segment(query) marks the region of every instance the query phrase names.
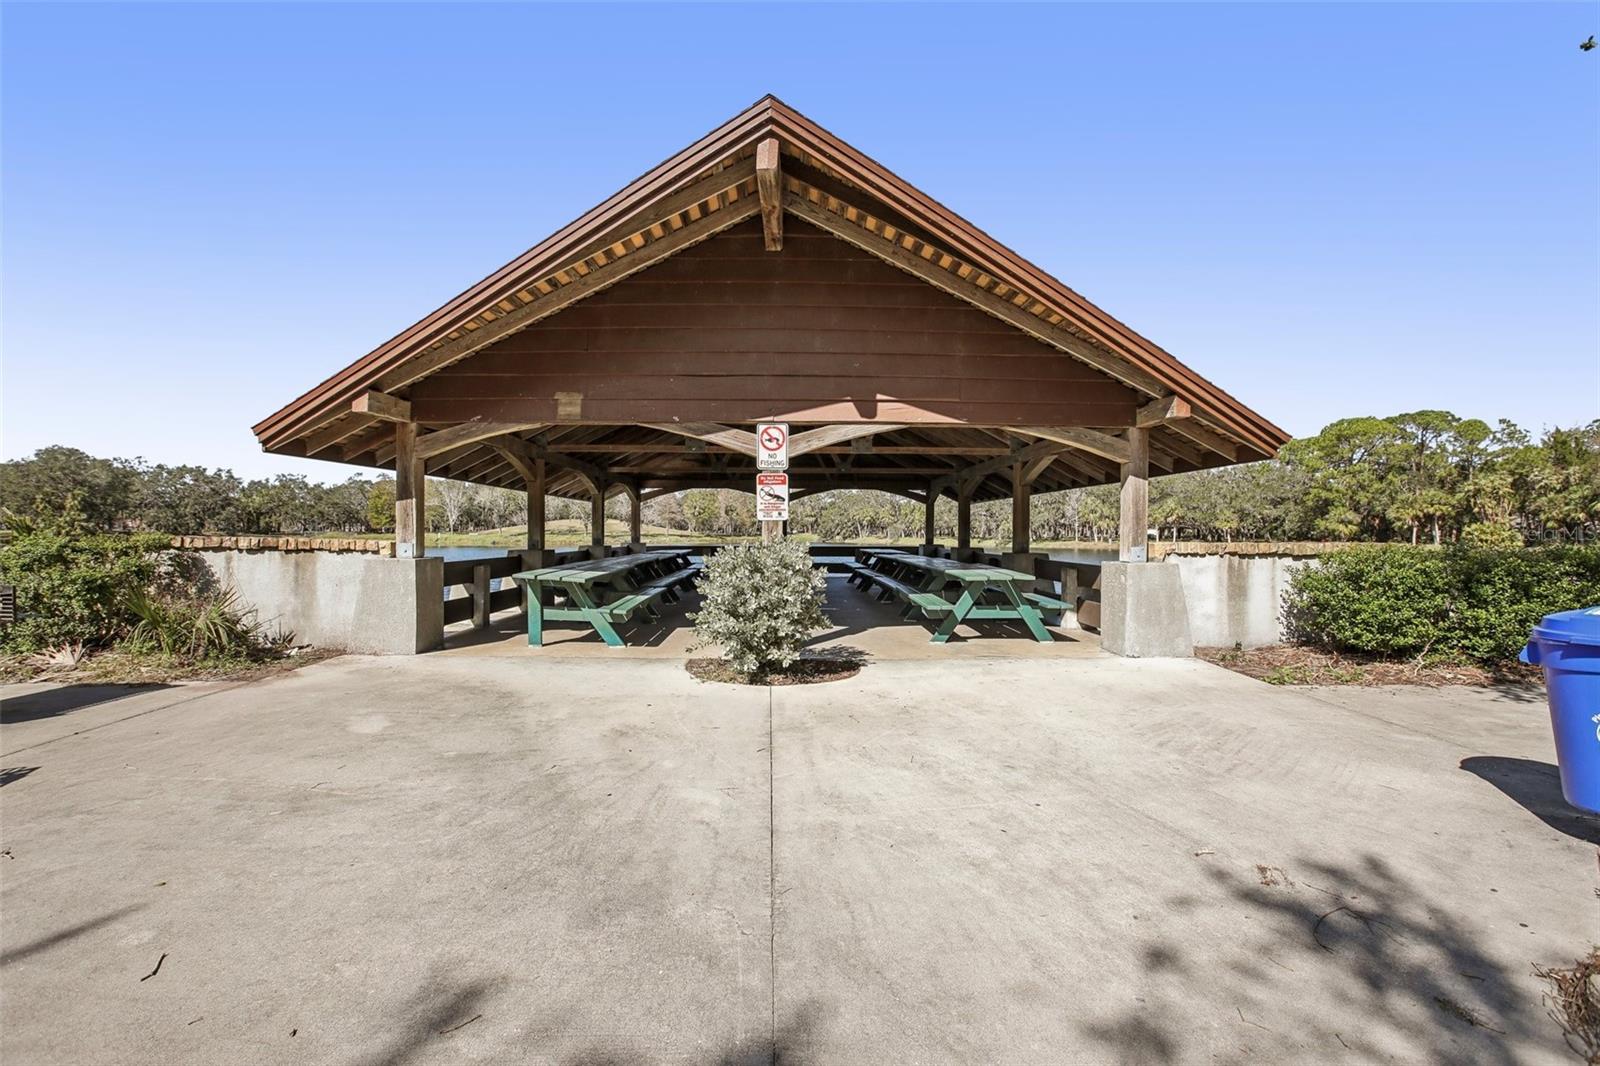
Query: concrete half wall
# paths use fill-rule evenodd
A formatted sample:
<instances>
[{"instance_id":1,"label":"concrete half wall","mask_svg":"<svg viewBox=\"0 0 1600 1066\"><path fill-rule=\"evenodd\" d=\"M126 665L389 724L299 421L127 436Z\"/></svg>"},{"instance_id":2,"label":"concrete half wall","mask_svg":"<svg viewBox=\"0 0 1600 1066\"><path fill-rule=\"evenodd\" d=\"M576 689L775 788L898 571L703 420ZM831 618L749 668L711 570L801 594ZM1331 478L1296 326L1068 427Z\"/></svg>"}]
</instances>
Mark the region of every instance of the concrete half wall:
<instances>
[{"instance_id":1,"label":"concrete half wall","mask_svg":"<svg viewBox=\"0 0 1600 1066\"><path fill-rule=\"evenodd\" d=\"M1195 646L1228 647L1238 644L1248 649L1283 642L1282 613L1283 597L1293 573L1301 567L1314 564L1314 560L1276 555L1171 555L1166 565L1176 565L1181 576L1190 632Z\"/></svg>"},{"instance_id":2,"label":"concrete half wall","mask_svg":"<svg viewBox=\"0 0 1600 1066\"><path fill-rule=\"evenodd\" d=\"M205 562L221 586L235 588L243 602L255 608L261 621L294 632L297 642L374 654L413 654L438 648L443 640L443 560L438 558L398 559L357 553L202 550L193 553Z\"/></svg>"}]
</instances>

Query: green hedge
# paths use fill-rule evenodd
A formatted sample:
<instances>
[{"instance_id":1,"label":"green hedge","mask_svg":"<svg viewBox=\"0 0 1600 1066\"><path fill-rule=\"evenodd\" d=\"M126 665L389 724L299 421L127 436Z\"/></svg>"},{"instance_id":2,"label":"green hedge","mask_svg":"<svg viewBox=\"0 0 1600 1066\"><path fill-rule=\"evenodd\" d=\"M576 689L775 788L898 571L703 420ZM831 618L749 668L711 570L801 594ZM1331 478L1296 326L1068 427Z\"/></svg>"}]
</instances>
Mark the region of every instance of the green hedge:
<instances>
[{"instance_id":1,"label":"green hedge","mask_svg":"<svg viewBox=\"0 0 1600 1066\"><path fill-rule=\"evenodd\" d=\"M14 585L18 618L15 624L0 630L0 651L29 653L75 644L92 646L111 643L124 634L135 620L130 608L133 597L145 591L157 574L157 552L166 547L170 538L147 534L118 534L89 531L79 513L70 509L66 514L33 518L8 516L12 535L0 549L0 584Z\"/></svg>"},{"instance_id":2,"label":"green hedge","mask_svg":"<svg viewBox=\"0 0 1600 1066\"><path fill-rule=\"evenodd\" d=\"M1546 614L1600 604L1600 548L1567 546L1529 549L1431 548L1372 545L1341 549L1296 572L1284 600L1285 626L1290 639L1334 650L1398 658L1429 657L1496 663L1513 659L1526 642L1531 627Z\"/></svg>"}]
</instances>

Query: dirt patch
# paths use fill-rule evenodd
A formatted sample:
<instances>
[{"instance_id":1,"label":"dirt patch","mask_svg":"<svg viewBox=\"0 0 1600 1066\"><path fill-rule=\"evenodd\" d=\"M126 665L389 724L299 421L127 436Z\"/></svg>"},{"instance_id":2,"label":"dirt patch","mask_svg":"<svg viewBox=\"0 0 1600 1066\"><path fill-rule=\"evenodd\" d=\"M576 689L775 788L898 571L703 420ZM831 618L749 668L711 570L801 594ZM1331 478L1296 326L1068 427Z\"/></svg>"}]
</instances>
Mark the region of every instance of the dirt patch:
<instances>
[{"instance_id":1,"label":"dirt patch","mask_svg":"<svg viewBox=\"0 0 1600 1066\"><path fill-rule=\"evenodd\" d=\"M786 668L750 676L741 675L722 659L712 658L689 659L685 666L691 675L702 681L744 685L779 686L823 683L847 679L859 673L864 663L858 658L804 658Z\"/></svg>"},{"instance_id":2,"label":"dirt patch","mask_svg":"<svg viewBox=\"0 0 1600 1066\"><path fill-rule=\"evenodd\" d=\"M1497 687L1511 685L1543 687L1541 669L1516 662L1489 669L1478 664L1404 661L1345 656L1296 645L1279 645L1253 649L1223 648L1195 648L1196 657L1272 684L1287 685L1343 685L1366 686L1392 685Z\"/></svg>"},{"instance_id":3,"label":"dirt patch","mask_svg":"<svg viewBox=\"0 0 1600 1066\"><path fill-rule=\"evenodd\" d=\"M0 682L46 681L81 684L156 684L180 681L223 680L232 681L256 680L284 673L343 654L339 649L307 647L281 657L259 661L210 661L188 662L137 655L115 650L90 654L70 666L50 663L36 656L6 656L0 659Z\"/></svg>"}]
</instances>

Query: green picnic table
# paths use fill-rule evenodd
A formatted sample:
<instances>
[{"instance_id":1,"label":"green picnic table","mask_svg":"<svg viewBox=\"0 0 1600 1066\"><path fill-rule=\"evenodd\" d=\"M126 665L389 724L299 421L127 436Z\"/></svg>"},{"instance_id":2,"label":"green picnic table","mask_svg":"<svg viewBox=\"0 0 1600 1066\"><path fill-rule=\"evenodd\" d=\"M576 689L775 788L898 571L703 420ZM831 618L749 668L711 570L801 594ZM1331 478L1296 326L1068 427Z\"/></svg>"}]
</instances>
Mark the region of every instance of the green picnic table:
<instances>
[{"instance_id":1,"label":"green picnic table","mask_svg":"<svg viewBox=\"0 0 1600 1066\"><path fill-rule=\"evenodd\" d=\"M1028 590L1037 579L1035 575L986 564L930 557L889 549L874 549L863 552L864 564L852 576L865 590L877 585L906 604L906 612L918 611L940 621L931 639L934 643L946 643L957 627L967 620L1019 620L1037 642L1050 642L1054 639L1043 625L1041 607L1054 610L1066 606L1056 599ZM993 589L999 594L1000 602L984 602L986 591ZM953 585L957 594L954 600L947 599L943 591Z\"/></svg>"},{"instance_id":2,"label":"green picnic table","mask_svg":"<svg viewBox=\"0 0 1600 1066\"><path fill-rule=\"evenodd\" d=\"M540 647L545 620L577 620L589 623L608 646L619 647L625 645L614 624L626 622L639 612L656 619L656 601L670 601L690 586L699 568L690 564L689 551L660 549L596 560L587 560L516 573L512 578L525 588L528 599L528 643ZM566 606L546 605L546 592L552 590L565 596Z\"/></svg>"}]
</instances>

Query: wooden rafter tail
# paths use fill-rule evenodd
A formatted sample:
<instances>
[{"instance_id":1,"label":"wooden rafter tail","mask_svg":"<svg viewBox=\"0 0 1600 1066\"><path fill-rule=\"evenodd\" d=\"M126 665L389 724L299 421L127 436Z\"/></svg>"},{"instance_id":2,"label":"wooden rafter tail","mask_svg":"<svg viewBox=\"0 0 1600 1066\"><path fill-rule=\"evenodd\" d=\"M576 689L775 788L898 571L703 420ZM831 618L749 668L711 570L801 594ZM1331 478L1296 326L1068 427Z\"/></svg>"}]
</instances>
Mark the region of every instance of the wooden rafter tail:
<instances>
[{"instance_id":1,"label":"wooden rafter tail","mask_svg":"<svg viewBox=\"0 0 1600 1066\"><path fill-rule=\"evenodd\" d=\"M1190 418L1192 414L1192 407L1188 402L1175 395L1168 395L1150 402L1140 407L1136 413L1135 428L1149 428L1173 421Z\"/></svg>"},{"instance_id":2,"label":"wooden rafter tail","mask_svg":"<svg viewBox=\"0 0 1600 1066\"><path fill-rule=\"evenodd\" d=\"M353 413L392 422L411 422L413 417L409 401L375 390L367 390L352 401L350 408Z\"/></svg>"}]
</instances>

